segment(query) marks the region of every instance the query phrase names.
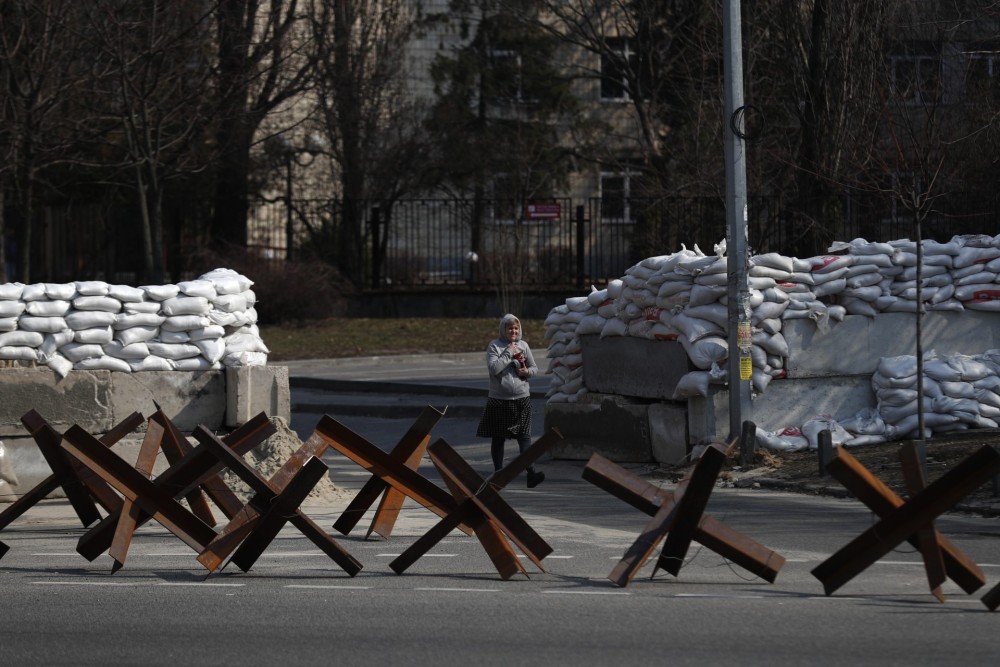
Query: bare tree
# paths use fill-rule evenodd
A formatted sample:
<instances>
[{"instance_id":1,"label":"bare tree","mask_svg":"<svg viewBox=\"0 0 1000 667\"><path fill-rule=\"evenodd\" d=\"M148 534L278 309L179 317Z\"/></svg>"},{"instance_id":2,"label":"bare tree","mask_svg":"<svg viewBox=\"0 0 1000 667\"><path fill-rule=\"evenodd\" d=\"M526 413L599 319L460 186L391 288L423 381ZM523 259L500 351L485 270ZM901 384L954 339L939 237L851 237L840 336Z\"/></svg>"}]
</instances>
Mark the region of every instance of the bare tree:
<instances>
[{"instance_id":1,"label":"bare tree","mask_svg":"<svg viewBox=\"0 0 1000 667\"><path fill-rule=\"evenodd\" d=\"M91 127L102 131L91 156L81 157L81 162L94 161L108 172L110 179L129 185L135 193L142 233L143 280L160 283L165 279L163 243L163 204L167 181L206 168L207 154L201 147L205 144L208 106L205 92L211 82L210 15L204 13L203 3L159 0L137 3L130 0L100 0L87 4L80 33L90 47L94 88L91 92Z\"/></svg>"},{"instance_id":2,"label":"bare tree","mask_svg":"<svg viewBox=\"0 0 1000 667\"><path fill-rule=\"evenodd\" d=\"M72 97L84 76L77 66L79 39L65 27L67 17L74 15L78 4L68 0L21 0L0 3L0 77L3 92L0 104L0 189L13 192L13 208L17 213L16 228L11 235L0 205L0 245L4 278L12 279L7 273L8 239L16 239L17 279L29 282L35 273L32 264L39 173L49 166L66 159L67 144L73 139L59 129L67 114L67 100Z\"/></svg>"},{"instance_id":3,"label":"bare tree","mask_svg":"<svg viewBox=\"0 0 1000 667\"><path fill-rule=\"evenodd\" d=\"M261 123L271 112L303 94L311 84L311 69L302 52L309 38L299 0L215 0L214 10L217 22L217 66L215 91L217 99L215 146L219 153L215 171L214 216L212 226L212 241L217 251L245 247L252 145Z\"/></svg>"},{"instance_id":4,"label":"bare tree","mask_svg":"<svg viewBox=\"0 0 1000 667\"><path fill-rule=\"evenodd\" d=\"M393 200L411 188L420 178L419 156L422 151L420 111L405 90L405 46L414 34L419 18L419 4L400 0L310 0L308 4L310 24L310 62L316 73L314 94L316 123L327 142L336 180L336 194L340 200L339 224L329 237L335 244L336 265L342 274L357 285L363 281L363 202L370 199Z\"/></svg>"}]
</instances>

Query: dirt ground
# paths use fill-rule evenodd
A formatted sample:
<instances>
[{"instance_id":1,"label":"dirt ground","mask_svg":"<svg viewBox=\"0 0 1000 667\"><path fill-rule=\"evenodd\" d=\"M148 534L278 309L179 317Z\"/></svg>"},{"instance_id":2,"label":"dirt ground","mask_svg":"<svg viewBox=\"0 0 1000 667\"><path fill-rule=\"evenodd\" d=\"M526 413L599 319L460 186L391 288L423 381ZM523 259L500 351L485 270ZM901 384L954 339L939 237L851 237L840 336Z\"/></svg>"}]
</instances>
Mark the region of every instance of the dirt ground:
<instances>
[{"instance_id":1,"label":"dirt ground","mask_svg":"<svg viewBox=\"0 0 1000 667\"><path fill-rule=\"evenodd\" d=\"M836 478L821 474L818 451L783 452L758 449L753 465L745 469L739 465L739 460L730 460L720 477L720 484L743 487L757 485L806 493L836 495L848 495ZM932 482L983 446L1000 447L1000 430L979 430L958 435L938 436L925 442L927 483ZM898 453L903 441L852 447L847 451L891 489L902 497L907 497L906 486ZM984 484L965 497L958 506L959 510L973 507L980 513L1000 516L1000 496L995 495L994 480ZM687 470L689 466L661 466L658 471L664 480L677 482ZM996 483L1000 488L1000 479Z\"/></svg>"}]
</instances>

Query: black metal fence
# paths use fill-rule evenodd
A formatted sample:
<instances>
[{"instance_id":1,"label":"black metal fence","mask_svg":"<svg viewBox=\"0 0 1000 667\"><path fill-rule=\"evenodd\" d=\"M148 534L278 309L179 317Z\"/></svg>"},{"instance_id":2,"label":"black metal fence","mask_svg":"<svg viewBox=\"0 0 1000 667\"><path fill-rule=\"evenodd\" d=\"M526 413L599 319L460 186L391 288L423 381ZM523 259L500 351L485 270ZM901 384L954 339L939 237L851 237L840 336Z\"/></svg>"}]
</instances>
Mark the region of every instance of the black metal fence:
<instances>
[{"instance_id":1,"label":"black metal fence","mask_svg":"<svg viewBox=\"0 0 1000 667\"><path fill-rule=\"evenodd\" d=\"M447 286L454 287L580 288L622 276L627 268L644 258L698 246L708 254L727 236L725 204L721 197L556 200L522 203L507 201L463 199L413 199L390 202L362 202L363 276L352 277L369 289L389 290ZM136 213L124 205L49 206L40 211L33 241L33 281L59 282L97 278L130 283L142 278L142 242ZM824 253L832 241L864 238L873 242L915 237L914 220L898 200L854 193L806 207L779 197L750 197L747 208L747 238L752 251L803 257ZM343 205L339 200L295 200L290 210L282 201L253 205L248 223L249 250L256 257L278 263L310 256L330 261L336 254ZM1000 194L955 193L935 200L933 210L921 223L922 236L943 242L958 234L1000 234ZM165 212L163 261L171 280L190 278L191 259L206 245L206 214L181 206Z\"/></svg>"},{"instance_id":2,"label":"black metal fence","mask_svg":"<svg viewBox=\"0 0 1000 667\"><path fill-rule=\"evenodd\" d=\"M717 197L557 200L521 203L495 200L450 199L417 199L364 204L364 285L371 289L388 290L414 287L515 285L528 288L582 287L622 276L627 268L646 257L671 253L696 246L708 254L727 236L725 202ZM808 208L812 214L778 196L749 198L747 209L747 240L754 253L771 252L804 257L824 253L832 241L864 238L873 242L915 237L914 221L902 205L888 197L847 194ZM251 245L266 256L285 258L290 240L293 258L307 247L330 241L339 221L339 201L295 201L291 213L280 203L255 210L249 236ZM978 197L956 194L936 200L934 209L921 223L921 236L946 241L957 234L997 234L1000 230L1000 206L996 196Z\"/></svg>"}]
</instances>

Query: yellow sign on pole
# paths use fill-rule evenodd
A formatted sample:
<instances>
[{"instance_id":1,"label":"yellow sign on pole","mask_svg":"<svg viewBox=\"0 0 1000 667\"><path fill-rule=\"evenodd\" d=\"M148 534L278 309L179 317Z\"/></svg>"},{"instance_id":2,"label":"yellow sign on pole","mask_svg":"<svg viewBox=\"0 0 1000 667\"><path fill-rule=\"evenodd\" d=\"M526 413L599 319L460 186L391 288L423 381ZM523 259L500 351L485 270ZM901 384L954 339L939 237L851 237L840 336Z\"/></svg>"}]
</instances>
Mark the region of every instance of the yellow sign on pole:
<instances>
[{"instance_id":1,"label":"yellow sign on pole","mask_svg":"<svg viewBox=\"0 0 1000 667\"><path fill-rule=\"evenodd\" d=\"M752 377L752 359L749 357L740 357L740 380L750 380Z\"/></svg>"}]
</instances>

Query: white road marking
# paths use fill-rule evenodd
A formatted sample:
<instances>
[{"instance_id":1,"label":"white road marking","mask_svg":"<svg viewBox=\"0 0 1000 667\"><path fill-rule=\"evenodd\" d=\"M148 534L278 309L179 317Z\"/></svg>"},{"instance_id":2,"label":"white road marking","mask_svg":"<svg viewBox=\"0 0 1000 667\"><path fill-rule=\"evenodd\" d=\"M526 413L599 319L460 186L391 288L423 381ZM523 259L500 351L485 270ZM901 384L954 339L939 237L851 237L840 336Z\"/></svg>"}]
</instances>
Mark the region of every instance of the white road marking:
<instances>
[{"instance_id":1,"label":"white road marking","mask_svg":"<svg viewBox=\"0 0 1000 667\"><path fill-rule=\"evenodd\" d=\"M423 557L442 557L446 558L453 557L457 557L458 554L424 554ZM398 557L402 554L394 553L383 553L381 554L376 554L375 558L376 557Z\"/></svg>"},{"instance_id":2,"label":"white road marking","mask_svg":"<svg viewBox=\"0 0 1000 667\"><path fill-rule=\"evenodd\" d=\"M412 590L419 591L452 592L464 592L487 593L491 593L500 592L499 589L483 589L467 588L445 587L417 587Z\"/></svg>"},{"instance_id":3,"label":"white road marking","mask_svg":"<svg viewBox=\"0 0 1000 667\"><path fill-rule=\"evenodd\" d=\"M624 591L592 591L570 590L543 590L543 594L558 594L581 595L616 595L629 596L631 593Z\"/></svg>"},{"instance_id":4,"label":"white road marking","mask_svg":"<svg viewBox=\"0 0 1000 667\"><path fill-rule=\"evenodd\" d=\"M284 586L285 588L302 589L330 589L353 590L370 590L371 586L330 585L308 585L294 584Z\"/></svg>"}]
</instances>

